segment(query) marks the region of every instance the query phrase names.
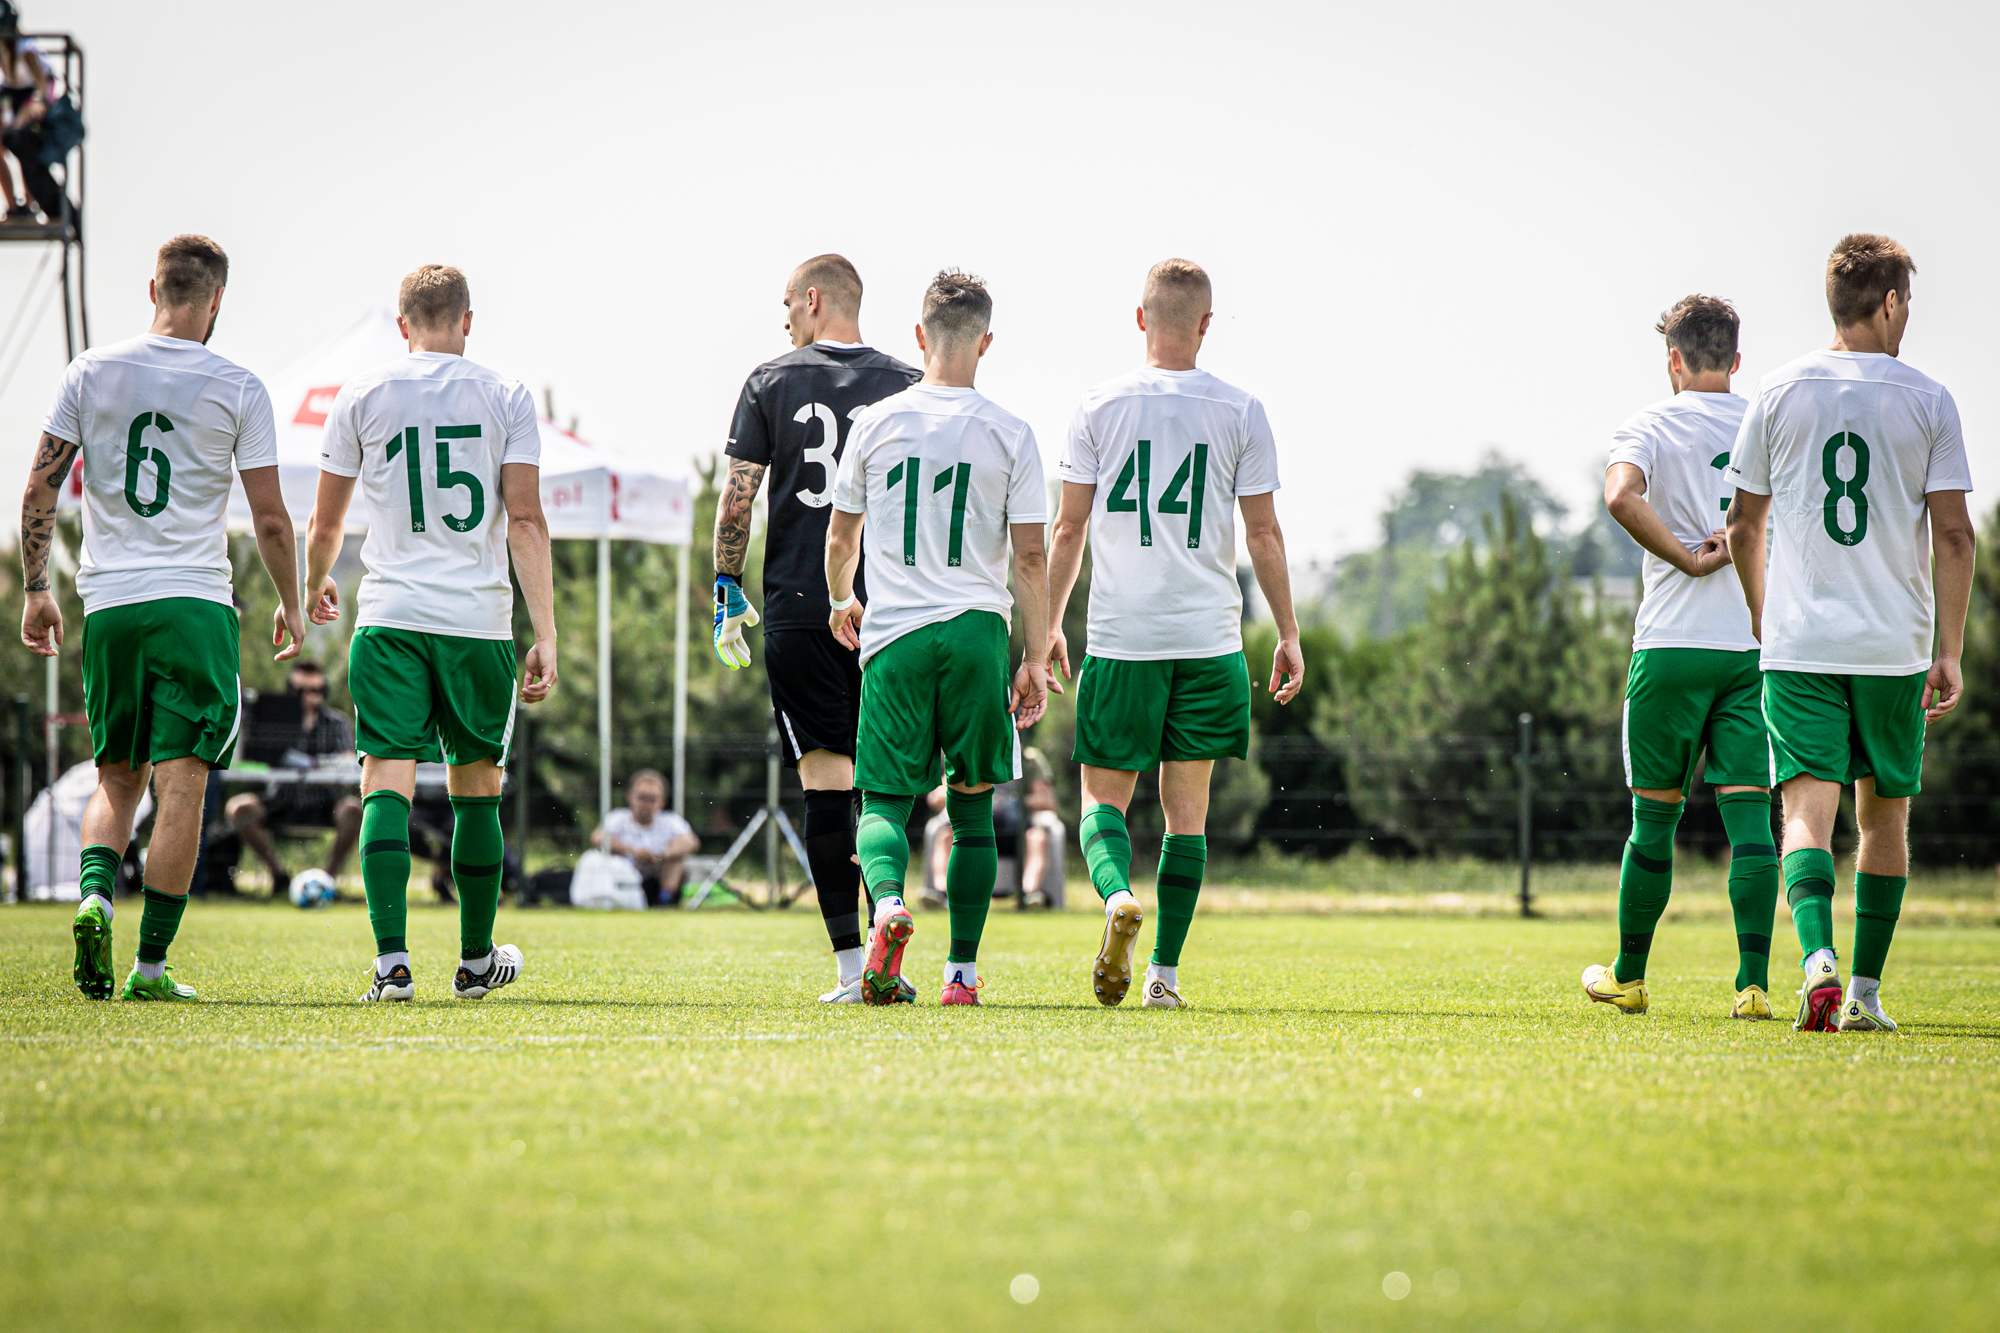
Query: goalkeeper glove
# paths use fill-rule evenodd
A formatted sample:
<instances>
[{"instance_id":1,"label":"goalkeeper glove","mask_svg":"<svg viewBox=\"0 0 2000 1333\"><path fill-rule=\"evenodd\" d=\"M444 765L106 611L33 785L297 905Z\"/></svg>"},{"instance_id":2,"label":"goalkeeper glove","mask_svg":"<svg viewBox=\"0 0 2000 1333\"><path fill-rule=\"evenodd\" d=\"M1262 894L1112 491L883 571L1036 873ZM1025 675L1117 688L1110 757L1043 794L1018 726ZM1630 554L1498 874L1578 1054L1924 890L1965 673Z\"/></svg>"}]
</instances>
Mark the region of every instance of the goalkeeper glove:
<instances>
[{"instance_id":1,"label":"goalkeeper glove","mask_svg":"<svg viewBox=\"0 0 2000 1333\"><path fill-rule=\"evenodd\" d=\"M718 658L732 670L749 666L751 655L743 636L744 629L758 625L760 617L754 608L748 603L738 577L726 574L717 574L715 583L714 646Z\"/></svg>"}]
</instances>

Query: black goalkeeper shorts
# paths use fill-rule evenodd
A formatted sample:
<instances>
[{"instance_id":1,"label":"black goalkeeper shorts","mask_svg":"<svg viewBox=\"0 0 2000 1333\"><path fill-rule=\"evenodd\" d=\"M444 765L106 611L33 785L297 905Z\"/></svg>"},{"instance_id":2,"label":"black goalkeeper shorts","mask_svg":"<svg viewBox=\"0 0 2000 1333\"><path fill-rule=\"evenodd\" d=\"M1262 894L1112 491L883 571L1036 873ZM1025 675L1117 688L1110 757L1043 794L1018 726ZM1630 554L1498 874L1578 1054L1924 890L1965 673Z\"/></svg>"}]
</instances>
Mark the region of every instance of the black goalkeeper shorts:
<instances>
[{"instance_id":1,"label":"black goalkeeper shorts","mask_svg":"<svg viewBox=\"0 0 2000 1333\"><path fill-rule=\"evenodd\" d=\"M859 653L845 648L825 628L768 630L764 636L765 663L784 765L796 769L802 755L821 748L851 758L855 748L861 680Z\"/></svg>"}]
</instances>

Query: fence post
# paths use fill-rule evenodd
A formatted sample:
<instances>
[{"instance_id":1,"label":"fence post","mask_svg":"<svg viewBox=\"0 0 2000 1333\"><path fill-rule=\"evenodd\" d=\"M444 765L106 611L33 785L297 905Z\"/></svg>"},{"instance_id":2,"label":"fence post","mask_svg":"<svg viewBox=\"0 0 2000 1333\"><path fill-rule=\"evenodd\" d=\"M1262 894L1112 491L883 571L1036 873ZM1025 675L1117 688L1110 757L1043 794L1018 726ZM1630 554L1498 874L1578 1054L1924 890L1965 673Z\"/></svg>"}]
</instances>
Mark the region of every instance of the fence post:
<instances>
[{"instance_id":1,"label":"fence post","mask_svg":"<svg viewBox=\"0 0 2000 1333\"><path fill-rule=\"evenodd\" d=\"M27 862L27 814L33 797L32 750L33 745L32 704L28 694L17 694L14 699L16 731L16 770L14 782L16 801L13 828L15 839L14 869L17 901L26 902L30 898Z\"/></svg>"},{"instance_id":2,"label":"fence post","mask_svg":"<svg viewBox=\"0 0 2000 1333\"><path fill-rule=\"evenodd\" d=\"M1518 842L1520 874L1519 895L1520 915L1525 918L1533 916L1531 884L1533 779L1532 775L1533 715L1523 711L1517 717L1519 749L1516 759L1519 775Z\"/></svg>"}]
</instances>

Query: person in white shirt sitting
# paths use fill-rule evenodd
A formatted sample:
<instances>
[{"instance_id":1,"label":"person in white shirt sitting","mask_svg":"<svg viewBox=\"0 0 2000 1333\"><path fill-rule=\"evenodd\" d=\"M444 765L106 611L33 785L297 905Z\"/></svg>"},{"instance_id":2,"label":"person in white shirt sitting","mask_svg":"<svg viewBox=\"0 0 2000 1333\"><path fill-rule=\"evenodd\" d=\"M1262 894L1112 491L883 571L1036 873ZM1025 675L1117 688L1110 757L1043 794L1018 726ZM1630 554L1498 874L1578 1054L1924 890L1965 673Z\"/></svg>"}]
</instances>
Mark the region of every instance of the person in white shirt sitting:
<instances>
[{"instance_id":1,"label":"person in white shirt sitting","mask_svg":"<svg viewBox=\"0 0 2000 1333\"><path fill-rule=\"evenodd\" d=\"M628 858L639 872L648 903L671 906L678 901L685 878L685 859L700 848L700 840L684 817L666 808L667 782L657 770L641 769L627 779L627 808L612 811L592 836L592 845L608 853Z\"/></svg>"}]
</instances>

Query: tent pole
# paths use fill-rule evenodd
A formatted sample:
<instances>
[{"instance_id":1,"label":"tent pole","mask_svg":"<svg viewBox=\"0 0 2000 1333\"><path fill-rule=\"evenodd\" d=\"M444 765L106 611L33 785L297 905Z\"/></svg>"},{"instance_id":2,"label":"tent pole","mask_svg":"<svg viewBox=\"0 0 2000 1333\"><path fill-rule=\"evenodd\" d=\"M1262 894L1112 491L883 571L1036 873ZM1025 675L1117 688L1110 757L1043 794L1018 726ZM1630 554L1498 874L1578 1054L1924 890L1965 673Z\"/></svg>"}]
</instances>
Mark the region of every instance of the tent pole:
<instances>
[{"instance_id":1,"label":"tent pole","mask_svg":"<svg viewBox=\"0 0 2000 1333\"><path fill-rule=\"evenodd\" d=\"M611 808L612 759L611 668L611 575L609 534L607 530L598 536L597 553L598 611L597 642L599 779L599 808L600 824Z\"/></svg>"},{"instance_id":2,"label":"tent pole","mask_svg":"<svg viewBox=\"0 0 2000 1333\"><path fill-rule=\"evenodd\" d=\"M673 727L673 810L685 819L685 806L688 634L688 601L692 539L677 551Z\"/></svg>"}]
</instances>

